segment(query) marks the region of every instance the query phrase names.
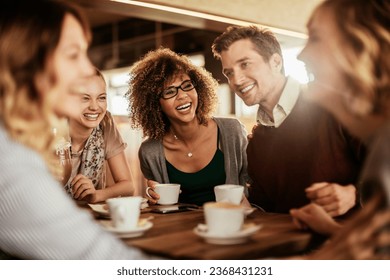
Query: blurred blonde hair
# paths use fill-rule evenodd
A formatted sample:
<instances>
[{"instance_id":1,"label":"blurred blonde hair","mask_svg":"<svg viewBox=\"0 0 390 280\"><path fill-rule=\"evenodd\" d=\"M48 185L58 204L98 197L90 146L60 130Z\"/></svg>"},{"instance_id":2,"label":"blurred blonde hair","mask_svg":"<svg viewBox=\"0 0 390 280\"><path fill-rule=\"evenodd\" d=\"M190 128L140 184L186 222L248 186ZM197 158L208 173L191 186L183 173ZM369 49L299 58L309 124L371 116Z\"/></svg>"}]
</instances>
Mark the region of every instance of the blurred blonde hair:
<instances>
[{"instance_id":1,"label":"blurred blonde hair","mask_svg":"<svg viewBox=\"0 0 390 280\"><path fill-rule=\"evenodd\" d=\"M351 110L358 114L362 115L370 113L388 114L390 89L390 61L389 57L390 53L390 2L386 0L326 0L320 5L314 11L309 22L319 13L327 13L333 17L333 21L337 30L335 37L330 40L336 60L339 65L343 70L345 78L349 84L351 89L348 103Z\"/></svg>"},{"instance_id":2,"label":"blurred blonde hair","mask_svg":"<svg viewBox=\"0 0 390 280\"><path fill-rule=\"evenodd\" d=\"M18 0L11 3L7 3L0 13L0 116L2 124L11 138L37 151L45 160L49 168L54 175L58 175L58 160L54 152L54 146L55 136L52 128L57 127L59 135L64 131L53 111L53 104L56 94L54 86L56 81L50 61L58 44L61 34L64 19L66 14L71 14L79 21L87 37L90 37L89 27L84 17L78 9L72 5L51 1L23 1L23 8L18 7ZM41 77L48 72L51 92L44 92L40 89Z\"/></svg>"}]
</instances>

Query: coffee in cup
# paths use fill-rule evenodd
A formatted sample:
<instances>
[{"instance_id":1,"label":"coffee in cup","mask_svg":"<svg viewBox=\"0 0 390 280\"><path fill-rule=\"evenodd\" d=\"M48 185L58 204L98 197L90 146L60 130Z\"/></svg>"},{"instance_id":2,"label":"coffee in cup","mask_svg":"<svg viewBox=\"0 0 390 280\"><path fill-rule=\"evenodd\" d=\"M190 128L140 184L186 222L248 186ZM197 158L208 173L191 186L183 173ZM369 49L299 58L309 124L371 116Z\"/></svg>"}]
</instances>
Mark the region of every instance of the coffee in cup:
<instances>
[{"instance_id":1,"label":"coffee in cup","mask_svg":"<svg viewBox=\"0 0 390 280\"><path fill-rule=\"evenodd\" d=\"M128 230L135 229L137 226L140 214L140 205L143 197L137 196L133 196L131 197L123 197L113 198L107 199L107 203L109 207L109 210L112 222L112 226L117 229L124 230Z\"/></svg>"},{"instance_id":2,"label":"coffee in cup","mask_svg":"<svg viewBox=\"0 0 390 280\"><path fill-rule=\"evenodd\" d=\"M208 202L204 204L204 211L205 219L209 235L221 236L225 236L233 234L240 231L243 225L244 221L244 209L239 205L234 204L229 202Z\"/></svg>"},{"instance_id":3,"label":"coffee in cup","mask_svg":"<svg viewBox=\"0 0 390 280\"><path fill-rule=\"evenodd\" d=\"M180 184L156 184L154 189L153 189L160 197L157 203L161 205L170 205L178 203L179 196L180 192ZM149 186L146 190L146 194L151 198L152 198L149 193L149 189L151 189Z\"/></svg>"},{"instance_id":4,"label":"coffee in cup","mask_svg":"<svg viewBox=\"0 0 390 280\"><path fill-rule=\"evenodd\" d=\"M243 196L244 191L244 187L240 185L229 184L225 184L223 185L219 185L214 187L214 192L216 197L216 201L219 202L223 202L223 201L232 203L238 205L241 203Z\"/></svg>"}]
</instances>

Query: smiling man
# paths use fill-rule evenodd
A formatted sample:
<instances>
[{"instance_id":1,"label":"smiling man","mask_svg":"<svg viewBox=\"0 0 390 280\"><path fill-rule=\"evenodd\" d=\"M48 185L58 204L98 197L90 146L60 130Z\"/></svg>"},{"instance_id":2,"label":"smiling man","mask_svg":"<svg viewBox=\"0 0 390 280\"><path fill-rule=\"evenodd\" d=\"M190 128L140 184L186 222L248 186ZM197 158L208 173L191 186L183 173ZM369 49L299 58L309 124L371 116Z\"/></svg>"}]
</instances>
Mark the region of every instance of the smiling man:
<instances>
[{"instance_id":1,"label":"smiling man","mask_svg":"<svg viewBox=\"0 0 390 280\"><path fill-rule=\"evenodd\" d=\"M362 160L362 144L348 134L331 115L316 105L310 104L301 98L302 86L290 77L285 77L281 48L279 43L271 31L250 26L248 27L230 27L214 41L212 48L214 56L221 61L223 73L227 79L231 88L244 102L248 106L259 105L257 116L257 124L247 148L248 172L253 181L249 190L249 200L267 211L287 213L290 208L303 206L311 201L320 205L332 216L343 215L356 205L356 183Z\"/></svg>"}]
</instances>

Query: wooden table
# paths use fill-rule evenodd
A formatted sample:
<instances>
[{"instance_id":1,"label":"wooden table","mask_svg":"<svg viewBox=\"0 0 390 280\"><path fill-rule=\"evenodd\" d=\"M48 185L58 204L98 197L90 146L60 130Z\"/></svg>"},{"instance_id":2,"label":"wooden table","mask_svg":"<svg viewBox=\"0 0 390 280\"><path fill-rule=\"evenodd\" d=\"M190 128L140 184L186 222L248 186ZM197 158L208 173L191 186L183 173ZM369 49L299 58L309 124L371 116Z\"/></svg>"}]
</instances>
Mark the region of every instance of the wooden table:
<instances>
[{"instance_id":1,"label":"wooden table","mask_svg":"<svg viewBox=\"0 0 390 280\"><path fill-rule=\"evenodd\" d=\"M129 245L140 248L146 252L167 258L176 259L244 259L275 258L299 254L316 247L324 240L308 231L302 231L295 229L291 221L290 215L284 214L263 213L257 210L251 214L246 218L245 223L250 223L261 224L264 226L258 231L244 244L232 245L218 245L206 243L204 239L196 235L192 230L200 223L204 223L204 215L202 210L165 214L160 214L145 212L141 214L142 219L153 215L153 227L144 233L144 235L136 238L123 238L124 242Z\"/></svg>"}]
</instances>

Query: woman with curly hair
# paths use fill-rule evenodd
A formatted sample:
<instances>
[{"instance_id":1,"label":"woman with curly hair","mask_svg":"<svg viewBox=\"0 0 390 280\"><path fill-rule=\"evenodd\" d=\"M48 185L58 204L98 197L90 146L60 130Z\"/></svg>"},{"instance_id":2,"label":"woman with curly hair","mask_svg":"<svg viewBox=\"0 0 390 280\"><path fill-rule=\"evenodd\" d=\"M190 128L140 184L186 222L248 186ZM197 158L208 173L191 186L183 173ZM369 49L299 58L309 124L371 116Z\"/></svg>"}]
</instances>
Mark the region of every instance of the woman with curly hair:
<instances>
[{"instance_id":1,"label":"woman with curly hair","mask_svg":"<svg viewBox=\"0 0 390 280\"><path fill-rule=\"evenodd\" d=\"M166 48L161 48L147 54L133 65L130 71L130 77L128 96L130 101L129 106L130 116L133 128L142 128L144 135L149 138L143 142L139 151L141 169L149 187L153 189L156 183L180 183L182 192L179 197L179 202L201 205L208 201L215 201L214 186L227 183L245 185L247 178L247 163L245 150L247 143L245 127L237 120L232 118L221 118L211 117L217 103L217 81L212 78L211 74L201 67L196 66L184 55L180 55ZM156 203L160 196L151 190L151 203Z\"/></svg>"}]
</instances>

